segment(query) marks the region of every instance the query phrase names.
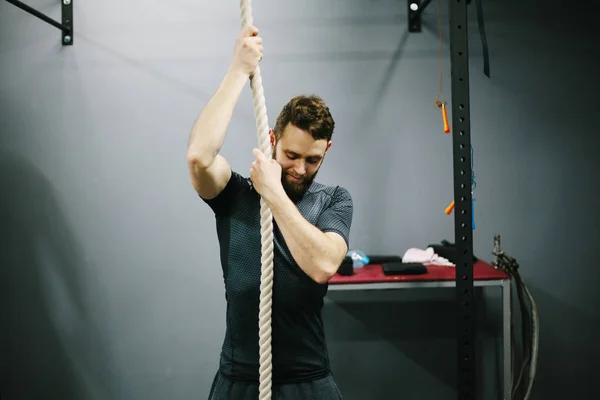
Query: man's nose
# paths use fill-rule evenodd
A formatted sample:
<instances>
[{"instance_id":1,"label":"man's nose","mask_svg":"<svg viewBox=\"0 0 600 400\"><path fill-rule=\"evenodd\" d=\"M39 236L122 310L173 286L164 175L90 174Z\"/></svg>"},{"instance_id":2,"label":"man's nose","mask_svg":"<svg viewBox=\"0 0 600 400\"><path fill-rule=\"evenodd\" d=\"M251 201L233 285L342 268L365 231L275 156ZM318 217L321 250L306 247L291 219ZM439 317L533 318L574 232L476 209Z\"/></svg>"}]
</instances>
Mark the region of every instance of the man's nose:
<instances>
[{"instance_id":1,"label":"man's nose","mask_svg":"<svg viewBox=\"0 0 600 400\"><path fill-rule=\"evenodd\" d=\"M294 167L295 170L298 175L304 175L306 172L305 162L303 160L299 160Z\"/></svg>"}]
</instances>

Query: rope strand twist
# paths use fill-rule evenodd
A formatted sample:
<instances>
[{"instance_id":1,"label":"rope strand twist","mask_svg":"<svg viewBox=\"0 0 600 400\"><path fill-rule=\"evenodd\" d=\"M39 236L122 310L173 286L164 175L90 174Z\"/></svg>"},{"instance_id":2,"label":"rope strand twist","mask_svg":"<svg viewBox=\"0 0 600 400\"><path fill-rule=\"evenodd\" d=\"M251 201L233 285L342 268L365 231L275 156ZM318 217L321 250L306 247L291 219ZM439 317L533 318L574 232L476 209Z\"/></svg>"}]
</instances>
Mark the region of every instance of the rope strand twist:
<instances>
[{"instance_id":1,"label":"rope strand twist","mask_svg":"<svg viewBox=\"0 0 600 400\"><path fill-rule=\"evenodd\" d=\"M260 203L261 251L261 271L258 327L259 331L259 400L271 400L272 376L271 325L273 273L273 229L272 212L262 197ZM259 148L267 158L273 157L269 138L269 129L266 105L260 69L258 65L250 78ZM242 30L253 24L251 0L240 0Z\"/></svg>"}]
</instances>

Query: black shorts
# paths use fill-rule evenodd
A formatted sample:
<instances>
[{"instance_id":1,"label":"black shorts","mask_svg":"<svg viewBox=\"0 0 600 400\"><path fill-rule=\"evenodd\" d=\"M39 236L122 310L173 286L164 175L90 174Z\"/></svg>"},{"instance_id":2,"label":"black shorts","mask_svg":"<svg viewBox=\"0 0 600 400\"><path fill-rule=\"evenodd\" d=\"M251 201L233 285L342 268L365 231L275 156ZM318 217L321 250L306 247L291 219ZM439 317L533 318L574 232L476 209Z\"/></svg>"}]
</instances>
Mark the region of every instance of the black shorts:
<instances>
[{"instance_id":1,"label":"black shorts","mask_svg":"<svg viewBox=\"0 0 600 400\"><path fill-rule=\"evenodd\" d=\"M282 399L289 400L342 400L342 395L332 375L327 376L313 381L300 383L273 385L272 390L272 400L278 400ZM208 400L258 400L259 391L257 383L238 382L230 379L219 372L216 373L209 395Z\"/></svg>"}]
</instances>

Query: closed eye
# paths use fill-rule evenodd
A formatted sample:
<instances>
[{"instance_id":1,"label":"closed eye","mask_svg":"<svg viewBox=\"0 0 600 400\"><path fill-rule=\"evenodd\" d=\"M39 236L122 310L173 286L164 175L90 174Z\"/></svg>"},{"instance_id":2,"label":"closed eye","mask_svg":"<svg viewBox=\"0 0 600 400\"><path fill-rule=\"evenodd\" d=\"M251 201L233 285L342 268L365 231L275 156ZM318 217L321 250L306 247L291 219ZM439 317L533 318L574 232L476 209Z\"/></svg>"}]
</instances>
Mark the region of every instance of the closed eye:
<instances>
[{"instance_id":1,"label":"closed eye","mask_svg":"<svg viewBox=\"0 0 600 400\"><path fill-rule=\"evenodd\" d=\"M321 156L311 156L306 159L307 163L312 164L316 164L320 162L322 158ZM291 160L297 159L302 157L298 154L293 152L286 152L286 156Z\"/></svg>"}]
</instances>

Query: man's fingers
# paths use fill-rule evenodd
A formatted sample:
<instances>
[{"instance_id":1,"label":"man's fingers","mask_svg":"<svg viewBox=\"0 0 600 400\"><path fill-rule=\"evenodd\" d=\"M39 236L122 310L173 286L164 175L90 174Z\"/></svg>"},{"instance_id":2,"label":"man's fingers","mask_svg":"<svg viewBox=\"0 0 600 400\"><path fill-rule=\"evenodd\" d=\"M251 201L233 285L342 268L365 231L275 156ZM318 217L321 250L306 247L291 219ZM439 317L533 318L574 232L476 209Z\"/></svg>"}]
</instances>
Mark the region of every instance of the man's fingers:
<instances>
[{"instance_id":1,"label":"man's fingers","mask_svg":"<svg viewBox=\"0 0 600 400\"><path fill-rule=\"evenodd\" d=\"M257 36L259 31L257 30L259 29L254 26L248 26L243 32L243 36L248 37L253 36Z\"/></svg>"}]
</instances>

